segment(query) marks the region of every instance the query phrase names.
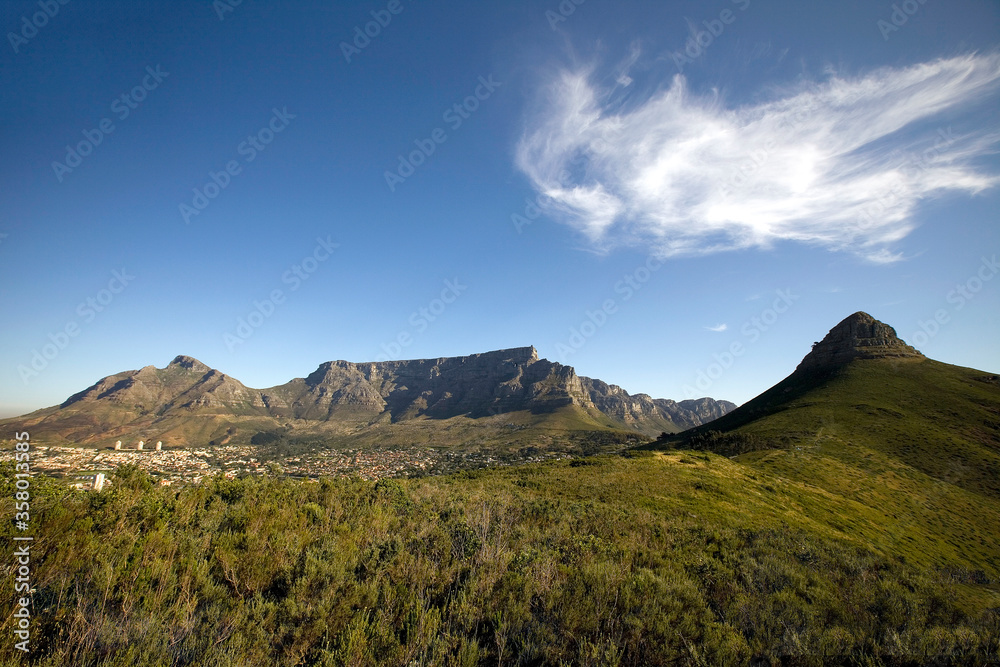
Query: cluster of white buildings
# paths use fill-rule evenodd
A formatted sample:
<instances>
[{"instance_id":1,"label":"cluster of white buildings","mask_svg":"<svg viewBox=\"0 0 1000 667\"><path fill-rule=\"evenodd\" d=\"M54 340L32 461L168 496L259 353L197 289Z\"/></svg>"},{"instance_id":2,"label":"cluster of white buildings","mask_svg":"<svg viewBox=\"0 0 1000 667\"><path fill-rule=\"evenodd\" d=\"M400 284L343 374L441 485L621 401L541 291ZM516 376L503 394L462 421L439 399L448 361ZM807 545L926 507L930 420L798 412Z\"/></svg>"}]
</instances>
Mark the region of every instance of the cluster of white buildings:
<instances>
[{"instance_id":1,"label":"cluster of white buildings","mask_svg":"<svg viewBox=\"0 0 1000 667\"><path fill-rule=\"evenodd\" d=\"M136 446L136 450L140 451L144 450L145 446L145 441L140 440ZM114 450L122 450L122 441L118 440L114 446ZM162 441L158 441L155 446L155 451L162 451Z\"/></svg>"}]
</instances>

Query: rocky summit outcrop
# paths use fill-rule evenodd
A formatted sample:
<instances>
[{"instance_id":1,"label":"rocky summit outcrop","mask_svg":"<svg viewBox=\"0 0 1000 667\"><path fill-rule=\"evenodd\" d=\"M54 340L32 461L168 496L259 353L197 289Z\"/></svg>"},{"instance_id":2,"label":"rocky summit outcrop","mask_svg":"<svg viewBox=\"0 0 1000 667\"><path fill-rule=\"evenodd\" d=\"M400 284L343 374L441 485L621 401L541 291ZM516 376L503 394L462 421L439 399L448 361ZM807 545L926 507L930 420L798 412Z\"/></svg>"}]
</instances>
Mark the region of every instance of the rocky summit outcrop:
<instances>
[{"instance_id":1,"label":"rocky summit outcrop","mask_svg":"<svg viewBox=\"0 0 1000 667\"><path fill-rule=\"evenodd\" d=\"M924 358L921 353L901 340L892 327L863 312L856 312L839 323L819 342L814 345L812 350L796 368L796 372L833 368L847 363L855 359L904 358Z\"/></svg>"},{"instance_id":2,"label":"rocky summit outcrop","mask_svg":"<svg viewBox=\"0 0 1000 667\"><path fill-rule=\"evenodd\" d=\"M476 419L514 413L545 415L569 408L578 419L596 428L619 428L651 435L700 425L734 409L734 404L709 398L678 402L642 394L630 395L620 387L577 375L574 368L540 358L535 347L522 347L459 357L359 363L343 361L325 362L309 375L268 389L253 389L191 357L178 356L165 368L146 367L109 376L57 406L31 414L39 435L48 430L82 441L99 440L110 432L127 433L130 427L141 433L185 432L185 422L210 419L210 431L230 433L228 424L244 423L242 431L297 428L354 433L376 424L405 422L416 419L444 420L459 416Z\"/></svg>"}]
</instances>

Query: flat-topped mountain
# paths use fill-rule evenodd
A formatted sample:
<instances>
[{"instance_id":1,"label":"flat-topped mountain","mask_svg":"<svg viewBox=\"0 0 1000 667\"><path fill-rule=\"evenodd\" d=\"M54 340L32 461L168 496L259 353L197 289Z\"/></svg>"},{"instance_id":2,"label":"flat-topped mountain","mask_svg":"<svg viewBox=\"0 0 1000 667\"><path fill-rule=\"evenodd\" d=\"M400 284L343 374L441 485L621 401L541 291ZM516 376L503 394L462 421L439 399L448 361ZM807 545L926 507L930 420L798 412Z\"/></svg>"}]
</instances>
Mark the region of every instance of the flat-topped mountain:
<instances>
[{"instance_id":1,"label":"flat-topped mountain","mask_svg":"<svg viewBox=\"0 0 1000 667\"><path fill-rule=\"evenodd\" d=\"M297 418L326 420L342 413L387 413L393 421L420 416L442 419L464 415L472 418L522 410L548 410L567 405L591 406L579 379L572 368L540 359L534 347L525 347L459 357L362 363L339 361L324 363L308 377L262 391L275 414Z\"/></svg>"},{"instance_id":2,"label":"flat-topped mountain","mask_svg":"<svg viewBox=\"0 0 1000 667\"><path fill-rule=\"evenodd\" d=\"M732 403L706 398L679 402L629 394L617 386L577 375L574 368L540 358L533 346L458 357L359 363L336 361L324 362L311 374L274 387L255 390L191 357L179 356L162 369L149 366L108 376L56 406L11 421L31 429L33 438L54 443L106 444L127 439L162 440L165 446L251 442L258 433L363 444L434 443L433 432L437 426L450 432L442 440L452 443L510 439L501 432L522 431L516 439L527 443L530 435L541 428L550 438L562 432L601 431L653 435L664 431L674 432L706 423L736 408Z\"/></svg>"}]
</instances>

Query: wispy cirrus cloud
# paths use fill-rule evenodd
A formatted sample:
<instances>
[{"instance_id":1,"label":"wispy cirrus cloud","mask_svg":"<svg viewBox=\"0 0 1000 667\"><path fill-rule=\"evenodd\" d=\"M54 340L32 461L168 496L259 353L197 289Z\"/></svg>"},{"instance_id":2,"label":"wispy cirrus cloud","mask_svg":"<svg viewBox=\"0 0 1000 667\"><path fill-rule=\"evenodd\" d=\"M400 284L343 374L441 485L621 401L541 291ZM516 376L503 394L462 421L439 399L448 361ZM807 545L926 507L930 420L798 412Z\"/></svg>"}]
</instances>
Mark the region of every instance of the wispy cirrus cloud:
<instances>
[{"instance_id":1,"label":"wispy cirrus cloud","mask_svg":"<svg viewBox=\"0 0 1000 667\"><path fill-rule=\"evenodd\" d=\"M712 326L706 326L705 329L712 332L720 333L728 330L728 325L724 323L718 325Z\"/></svg>"},{"instance_id":2,"label":"wispy cirrus cloud","mask_svg":"<svg viewBox=\"0 0 1000 667\"><path fill-rule=\"evenodd\" d=\"M920 201L952 192L975 194L1000 183L1000 177L977 169L976 160L992 152L1000 134L995 127L965 136L944 129L909 133L916 124L931 122L942 112L962 108L996 93L1000 79L1000 55L967 55L900 68L883 68L855 78L831 75L823 82L801 82L769 101L732 107L690 93L679 74L666 89L626 108L603 108L611 92L593 83L593 69L559 72L548 84L540 108L530 116L516 152L517 166L529 177L548 213L586 235L595 247L605 250L618 245L644 244L662 256L691 255L768 246L782 239L850 251L880 263L898 259L891 246L914 229L914 214Z\"/></svg>"}]
</instances>

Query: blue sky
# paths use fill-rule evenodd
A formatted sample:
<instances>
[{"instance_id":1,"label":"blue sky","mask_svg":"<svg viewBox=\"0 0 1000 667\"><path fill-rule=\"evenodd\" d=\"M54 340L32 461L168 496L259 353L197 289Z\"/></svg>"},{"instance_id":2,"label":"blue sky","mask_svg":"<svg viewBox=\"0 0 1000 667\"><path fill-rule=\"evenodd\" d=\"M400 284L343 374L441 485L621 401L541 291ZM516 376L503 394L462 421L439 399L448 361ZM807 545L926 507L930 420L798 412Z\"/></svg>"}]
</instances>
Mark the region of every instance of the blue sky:
<instances>
[{"instance_id":1,"label":"blue sky","mask_svg":"<svg viewBox=\"0 0 1000 667\"><path fill-rule=\"evenodd\" d=\"M304 2L11 0L2 4L0 167L0 415L14 415L60 402L105 375L190 355L257 388L308 374L322 361L426 358L535 344L541 355L636 393L679 399L705 395L744 402L788 374L826 330L854 311L865 309L934 359L1000 371L999 188L1000 5L989 0L809 3L751 0L704 2Z\"/></svg>"}]
</instances>

